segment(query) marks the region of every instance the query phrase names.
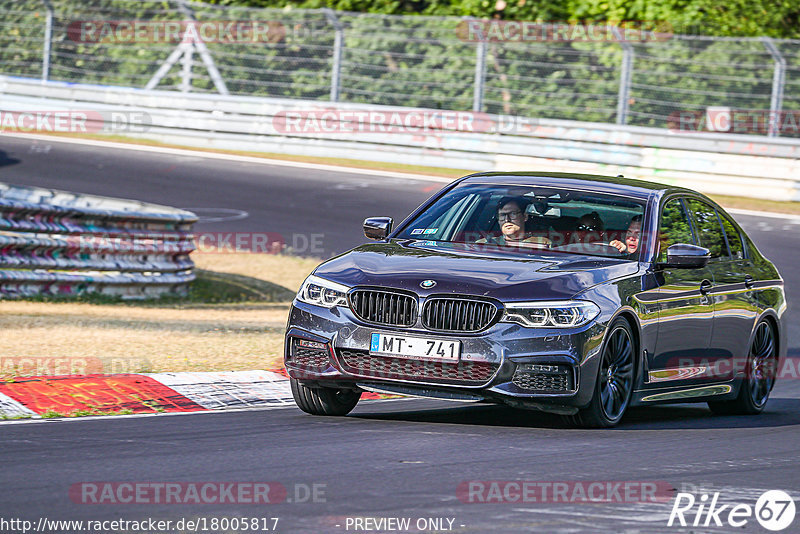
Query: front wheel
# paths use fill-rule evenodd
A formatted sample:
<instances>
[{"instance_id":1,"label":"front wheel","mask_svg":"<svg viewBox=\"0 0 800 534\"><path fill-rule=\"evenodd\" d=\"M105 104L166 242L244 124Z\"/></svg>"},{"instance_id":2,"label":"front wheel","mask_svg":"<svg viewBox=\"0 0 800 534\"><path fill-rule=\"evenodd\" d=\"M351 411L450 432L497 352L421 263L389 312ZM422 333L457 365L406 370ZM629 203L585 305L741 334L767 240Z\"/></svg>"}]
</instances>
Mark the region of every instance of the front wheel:
<instances>
[{"instance_id":1,"label":"front wheel","mask_svg":"<svg viewBox=\"0 0 800 534\"><path fill-rule=\"evenodd\" d=\"M323 388L312 388L304 385L294 378L290 378L290 386L295 402L301 410L312 415L337 416L343 416L349 413L357 404L361 395L360 391L349 389Z\"/></svg>"},{"instance_id":2,"label":"front wheel","mask_svg":"<svg viewBox=\"0 0 800 534\"><path fill-rule=\"evenodd\" d=\"M777 344L774 330L768 321L761 321L757 326L746 364L745 371L746 375L742 382L738 396L734 400L710 402L708 404L712 412L719 415L755 415L761 413L767 402L771 391L774 385L777 368Z\"/></svg>"},{"instance_id":3,"label":"front wheel","mask_svg":"<svg viewBox=\"0 0 800 534\"><path fill-rule=\"evenodd\" d=\"M630 402L634 381L635 357L636 351L631 328L628 322L621 318L616 318L610 326L606 341L602 350L598 376L593 397L588 406L582 409L572 417L573 424L587 428L602 428L614 426L621 420Z\"/></svg>"}]
</instances>

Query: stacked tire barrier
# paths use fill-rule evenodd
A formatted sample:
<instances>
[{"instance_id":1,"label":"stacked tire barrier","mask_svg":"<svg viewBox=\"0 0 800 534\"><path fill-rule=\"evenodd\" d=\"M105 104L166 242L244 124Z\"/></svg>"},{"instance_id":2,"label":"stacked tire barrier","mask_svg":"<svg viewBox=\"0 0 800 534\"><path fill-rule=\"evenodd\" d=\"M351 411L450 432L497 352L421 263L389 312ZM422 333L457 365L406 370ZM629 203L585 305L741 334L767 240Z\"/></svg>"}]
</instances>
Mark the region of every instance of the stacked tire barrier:
<instances>
[{"instance_id":1,"label":"stacked tire barrier","mask_svg":"<svg viewBox=\"0 0 800 534\"><path fill-rule=\"evenodd\" d=\"M133 201L70 193L46 189L0 184L0 298L42 295L77 295L94 293L132 298L150 298L168 295L186 295L189 284L195 277L189 255L194 248L192 226L198 219L193 213L179 209Z\"/></svg>"}]
</instances>

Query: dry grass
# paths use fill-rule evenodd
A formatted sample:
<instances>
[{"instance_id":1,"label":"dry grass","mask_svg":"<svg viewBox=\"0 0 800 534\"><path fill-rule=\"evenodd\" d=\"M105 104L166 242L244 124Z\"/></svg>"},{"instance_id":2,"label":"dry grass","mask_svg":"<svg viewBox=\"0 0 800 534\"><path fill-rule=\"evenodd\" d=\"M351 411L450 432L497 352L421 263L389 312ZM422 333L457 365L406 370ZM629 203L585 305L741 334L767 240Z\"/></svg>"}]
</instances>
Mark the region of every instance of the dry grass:
<instances>
[{"instance_id":1,"label":"dry grass","mask_svg":"<svg viewBox=\"0 0 800 534\"><path fill-rule=\"evenodd\" d=\"M800 214L800 202L792 201L776 201L763 199L738 197L719 195L707 195L725 208L733 208L762 211L791 214L795 215Z\"/></svg>"},{"instance_id":2,"label":"dry grass","mask_svg":"<svg viewBox=\"0 0 800 534\"><path fill-rule=\"evenodd\" d=\"M84 362L89 361L88 372L104 372L217 371L280 368L283 349L283 337L289 306L289 302L275 303L251 302L201 305L176 303L162 304L104 304L56 302L0 301L0 328L3 332L4 349L0 359L0 376L14 375L25 358L34 358L39 369L49 369L47 359L57 360L62 374L64 366L75 366L79 373ZM257 254L204 254L194 258L198 266L204 269L253 277L280 285L295 293L309 272L318 264L318 260Z\"/></svg>"}]
</instances>

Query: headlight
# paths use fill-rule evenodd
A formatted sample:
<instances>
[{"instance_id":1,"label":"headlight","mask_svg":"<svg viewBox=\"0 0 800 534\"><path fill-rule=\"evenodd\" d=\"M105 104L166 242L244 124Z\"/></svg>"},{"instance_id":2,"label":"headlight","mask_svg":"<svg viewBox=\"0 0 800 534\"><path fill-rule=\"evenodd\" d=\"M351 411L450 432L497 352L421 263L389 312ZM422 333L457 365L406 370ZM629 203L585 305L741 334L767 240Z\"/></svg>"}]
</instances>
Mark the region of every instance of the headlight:
<instances>
[{"instance_id":1,"label":"headlight","mask_svg":"<svg viewBox=\"0 0 800 534\"><path fill-rule=\"evenodd\" d=\"M347 306L346 292L350 289L346 286L311 275L304 282L299 291L296 297L299 301L328 308L336 306Z\"/></svg>"},{"instance_id":2,"label":"headlight","mask_svg":"<svg viewBox=\"0 0 800 534\"><path fill-rule=\"evenodd\" d=\"M598 316L601 311L597 305L589 301L554 301L549 302L522 302L505 304L505 312L502 321L507 322L513 322L528 327L576 327L584 325Z\"/></svg>"}]
</instances>

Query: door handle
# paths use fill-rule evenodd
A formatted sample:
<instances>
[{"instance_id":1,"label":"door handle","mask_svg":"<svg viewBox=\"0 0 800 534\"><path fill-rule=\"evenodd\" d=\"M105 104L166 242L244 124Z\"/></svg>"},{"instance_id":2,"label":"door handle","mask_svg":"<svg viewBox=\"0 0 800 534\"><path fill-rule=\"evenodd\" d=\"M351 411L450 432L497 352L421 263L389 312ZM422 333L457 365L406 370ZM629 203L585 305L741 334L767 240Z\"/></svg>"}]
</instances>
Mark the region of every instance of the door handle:
<instances>
[{"instance_id":1,"label":"door handle","mask_svg":"<svg viewBox=\"0 0 800 534\"><path fill-rule=\"evenodd\" d=\"M709 280L705 279L701 282L699 290L702 295L707 295L710 291L712 289L713 285Z\"/></svg>"},{"instance_id":2,"label":"door handle","mask_svg":"<svg viewBox=\"0 0 800 534\"><path fill-rule=\"evenodd\" d=\"M750 275L746 275L744 280L744 284L747 289L752 289L755 283L755 282L754 278Z\"/></svg>"}]
</instances>

